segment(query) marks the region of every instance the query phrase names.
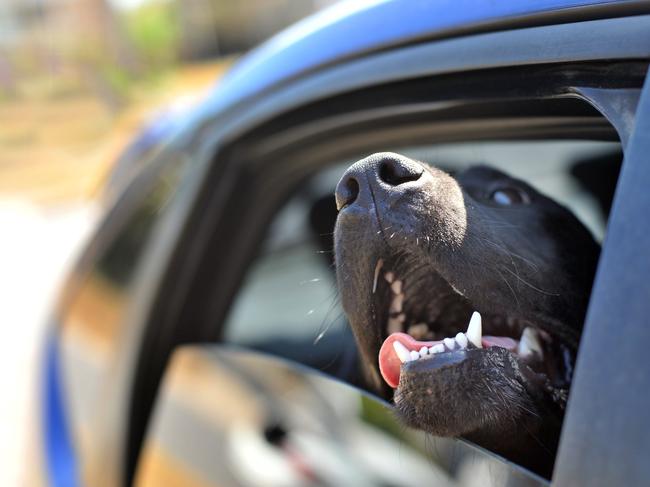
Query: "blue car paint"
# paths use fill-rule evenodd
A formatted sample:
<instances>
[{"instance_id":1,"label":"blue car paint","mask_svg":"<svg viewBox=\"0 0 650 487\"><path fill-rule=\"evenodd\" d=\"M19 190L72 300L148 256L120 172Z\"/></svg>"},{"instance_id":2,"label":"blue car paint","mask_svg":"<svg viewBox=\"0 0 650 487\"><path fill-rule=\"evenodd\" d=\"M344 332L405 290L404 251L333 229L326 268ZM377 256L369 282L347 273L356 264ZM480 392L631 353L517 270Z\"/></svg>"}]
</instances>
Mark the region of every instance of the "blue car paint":
<instances>
[{"instance_id":1,"label":"blue car paint","mask_svg":"<svg viewBox=\"0 0 650 487\"><path fill-rule=\"evenodd\" d=\"M337 62L388 47L442 35L455 29L488 24L494 21L592 5L621 3L608 0L537 0L496 2L483 0L374 0L366 1L342 2L302 21L277 35L248 54L223 77L213 91L209 102L212 110L223 110L245 99L259 94L270 88L309 72Z\"/></svg>"},{"instance_id":2,"label":"blue car paint","mask_svg":"<svg viewBox=\"0 0 650 487\"><path fill-rule=\"evenodd\" d=\"M55 487L74 487L79 486L77 462L66 414L59 361L57 333L53 332L47 337L46 354L44 365L44 389L43 393L44 403L42 410L42 418L44 437L45 460L49 484Z\"/></svg>"}]
</instances>

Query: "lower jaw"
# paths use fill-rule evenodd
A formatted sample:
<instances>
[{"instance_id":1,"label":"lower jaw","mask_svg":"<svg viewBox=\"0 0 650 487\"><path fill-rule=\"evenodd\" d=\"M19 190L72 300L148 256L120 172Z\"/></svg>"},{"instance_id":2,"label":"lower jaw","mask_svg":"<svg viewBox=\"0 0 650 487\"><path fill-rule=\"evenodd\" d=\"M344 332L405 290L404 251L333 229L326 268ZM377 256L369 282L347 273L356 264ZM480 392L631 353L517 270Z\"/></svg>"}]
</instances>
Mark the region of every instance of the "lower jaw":
<instances>
[{"instance_id":1,"label":"lower jaw","mask_svg":"<svg viewBox=\"0 0 650 487\"><path fill-rule=\"evenodd\" d=\"M407 334L401 333L394 333L388 336L380 348L378 359L380 372L386 383L394 389L398 386L401 369L417 362L435 368L439 363L443 365L449 361L463 356L465 352L475 349L499 347L530 363L542 363L544 352L536 331L531 328L525 328L519 340L504 336L482 336L481 315L474 311L466 332L458 332L456 336L437 341L419 341Z\"/></svg>"}]
</instances>

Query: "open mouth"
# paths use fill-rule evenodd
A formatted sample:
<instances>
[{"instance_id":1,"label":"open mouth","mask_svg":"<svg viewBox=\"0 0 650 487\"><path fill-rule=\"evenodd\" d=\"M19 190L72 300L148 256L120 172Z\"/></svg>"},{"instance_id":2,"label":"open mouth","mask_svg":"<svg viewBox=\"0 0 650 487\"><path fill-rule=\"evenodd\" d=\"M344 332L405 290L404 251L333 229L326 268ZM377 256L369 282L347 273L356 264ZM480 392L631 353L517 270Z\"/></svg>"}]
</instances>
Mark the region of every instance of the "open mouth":
<instances>
[{"instance_id":1,"label":"open mouth","mask_svg":"<svg viewBox=\"0 0 650 487\"><path fill-rule=\"evenodd\" d=\"M385 382L392 388L398 388L401 375L423 372L430 373L438 367L445 367L463 360L468 354L489 353L494 346L505 349L534 372L542 375L555 387L567 387L571 379L573 356L570 348L559 338L544 330L532 320L507 314L480 313L465 296L430 268L405 266L401 258L389 263L380 258L376 264L372 286L375 318L382 333L383 342L378 355L379 369Z\"/></svg>"}]
</instances>

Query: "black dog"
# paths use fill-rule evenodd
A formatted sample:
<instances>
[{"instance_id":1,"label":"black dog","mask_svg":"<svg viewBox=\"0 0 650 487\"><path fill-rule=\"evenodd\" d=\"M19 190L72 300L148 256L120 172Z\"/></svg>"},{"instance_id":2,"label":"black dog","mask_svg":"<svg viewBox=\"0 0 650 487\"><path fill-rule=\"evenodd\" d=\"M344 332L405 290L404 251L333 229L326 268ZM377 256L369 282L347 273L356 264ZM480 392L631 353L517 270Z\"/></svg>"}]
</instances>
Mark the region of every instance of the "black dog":
<instances>
[{"instance_id":1,"label":"black dog","mask_svg":"<svg viewBox=\"0 0 650 487\"><path fill-rule=\"evenodd\" d=\"M389 398L393 395L397 412L404 423L440 436L462 436L548 477L551 473L583 321L600 248L586 228L566 209L520 181L487 167L474 167L453 178L444 172L393 153L379 153L355 163L346 172L336 188L338 215L335 232L335 253L338 283L344 309L355 333L369 387Z\"/></svg>"}]
</instances>

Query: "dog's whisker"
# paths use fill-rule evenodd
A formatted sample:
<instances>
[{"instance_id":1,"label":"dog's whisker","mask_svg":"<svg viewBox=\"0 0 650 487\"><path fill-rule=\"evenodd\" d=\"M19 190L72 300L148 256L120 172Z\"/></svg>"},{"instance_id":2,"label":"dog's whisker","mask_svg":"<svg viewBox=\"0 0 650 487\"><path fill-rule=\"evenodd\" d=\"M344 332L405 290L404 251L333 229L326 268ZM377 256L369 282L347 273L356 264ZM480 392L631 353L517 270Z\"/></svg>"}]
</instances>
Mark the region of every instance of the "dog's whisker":
<instances>
[{"instance_id":1,"label":"dog's whisker","mask_svg":"<svg viewBox=\"0 0 650 487\"><path fill-rule=\"evenodd\" d=\"M514 300L515 300L517 308L519 308L520 307L519 300L515 291L506 278L498 269L495 269L496 271L503 281L507 286L512 294Z\"/></svg>"},{"instance_id":2,"label":"dog's whisker","mask_svg":"<svg viewBox=\"0 0 650 487\"><path fill-rule=\"evenodd\" d=\"M524 257L484 237L479 237L481 241L493 246L493 247L502 252L509 257L514 257L518 259L527 264L537 272L540 268L533 262L531 260Z\"/></svg>"},{"instance_id":3,"label":"dog's whisker","mask_svg":"<svg viewBox=\"0 0 650 487\"><path fill-rule=\"evenodd\" d=\"M299 284L300 286L308 284L317 283L321 282L323 280L320 278L312 278L314 279L304 280L299 282Z\"/></svg>"},{"instance_id":4,"label":"dog's whisker","mask_svg":"<svg viewBox=\"0 0 650 487\"><path fill-rule=\"evenodd\" d=\"M511 274L521 282L525 285L538 292L549 296L560 296L560 294L547 291L538 288L525 280L518 275L514 273L509 269L505 268L503 269Z\"/></svg>"},{"instance_id":5,"label":"dog's whisker","mask_svg":"<svg viewBox=\"0 0 650 487\"><path fill-rule=\"evenodd\" d=\"M334 287L332 296L330 298L331 302L330 306L321 323L320 330L318 334L314 340L313 345L317 345L324 337L334 323L339 322L343 316L343 312L339 312L336 318L332 320L329 318L332 312L337 309L340 302L340 296L336 287Z\"/></svg>"}]
</instances>

